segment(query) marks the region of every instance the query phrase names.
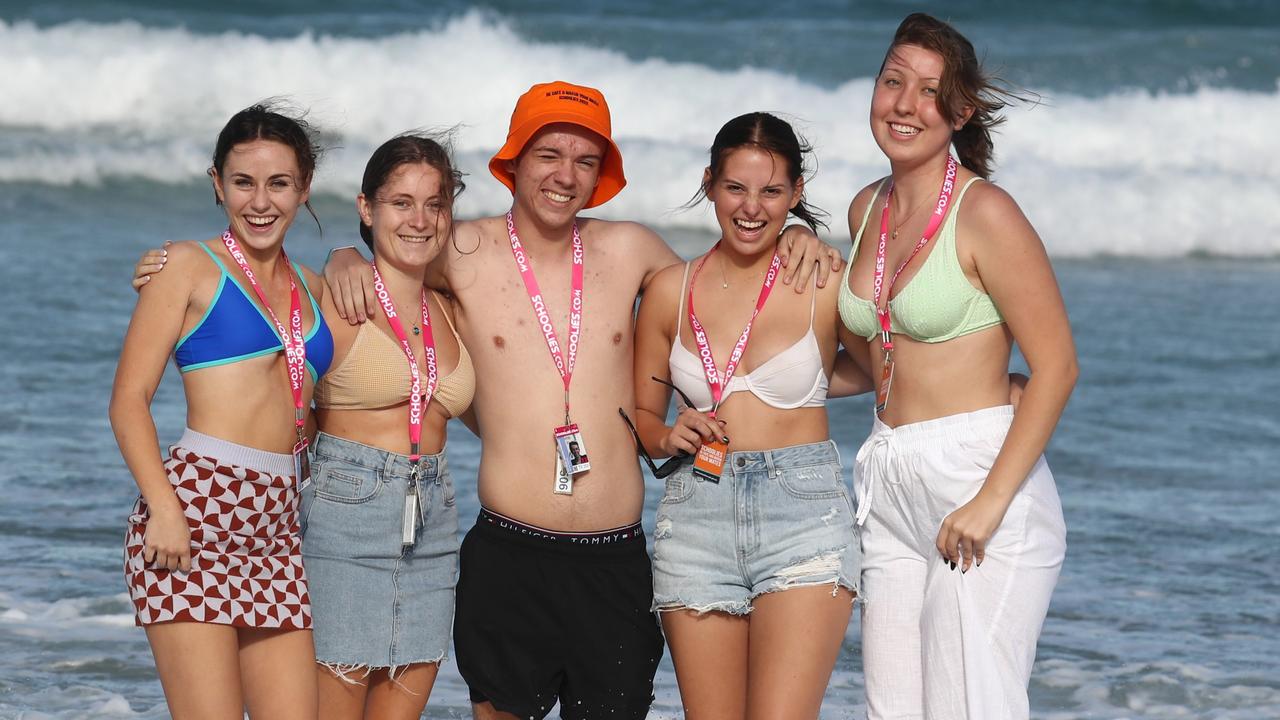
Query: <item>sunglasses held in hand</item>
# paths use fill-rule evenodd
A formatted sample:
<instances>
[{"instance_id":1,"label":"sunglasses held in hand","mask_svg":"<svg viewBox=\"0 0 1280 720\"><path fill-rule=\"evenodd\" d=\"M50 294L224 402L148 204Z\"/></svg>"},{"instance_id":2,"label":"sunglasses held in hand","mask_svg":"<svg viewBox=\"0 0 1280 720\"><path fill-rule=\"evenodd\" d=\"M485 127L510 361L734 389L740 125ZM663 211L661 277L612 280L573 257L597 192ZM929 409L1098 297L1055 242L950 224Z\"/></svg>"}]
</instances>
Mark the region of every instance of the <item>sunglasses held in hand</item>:
<instances>
[{"instance_id":1,"label":"sunglasses held in hand","mask_svg":"<svg viewBox=\"0 0 1280 720\"><path fill-rule=\"evenodd\" d=\"M643 459L656 479L664 479L674 473L682 466L692 461L693 455L682 451L661 464L657 465L646 451L636 428L632 421L623 409L619 407L618 412L626 423L634 438L639 456ZM697 408L692 400L682 391L671 382L652 376L651 379L669 387L677 393L686 407Z\"/></svg>"}]
</instances>

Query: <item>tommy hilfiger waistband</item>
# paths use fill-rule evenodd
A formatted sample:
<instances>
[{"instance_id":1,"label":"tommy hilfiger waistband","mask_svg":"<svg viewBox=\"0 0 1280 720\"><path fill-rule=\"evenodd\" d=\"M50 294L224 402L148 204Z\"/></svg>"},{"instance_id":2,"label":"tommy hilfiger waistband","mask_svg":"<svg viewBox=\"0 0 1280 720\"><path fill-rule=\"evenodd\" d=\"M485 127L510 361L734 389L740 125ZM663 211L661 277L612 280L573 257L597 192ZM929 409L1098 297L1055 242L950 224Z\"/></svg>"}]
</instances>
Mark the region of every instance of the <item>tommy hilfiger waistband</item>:
<instances>
[{"instance_id":1,"label":"tommy hilfiger waistband","mask_svg":"<svg viewBox=\"0 0 1280 720\"><path fill-rule=\"evenodd\" d=\"M477 525L483 525L499 529L526 538L544 541L549 544L585 546L596 546L619 545L634 542L644 542L644 533L640 522L618 528L600 531L580 532L550 530L518 521L482 507L477 520Z\"/></svg>"}]
</instances>

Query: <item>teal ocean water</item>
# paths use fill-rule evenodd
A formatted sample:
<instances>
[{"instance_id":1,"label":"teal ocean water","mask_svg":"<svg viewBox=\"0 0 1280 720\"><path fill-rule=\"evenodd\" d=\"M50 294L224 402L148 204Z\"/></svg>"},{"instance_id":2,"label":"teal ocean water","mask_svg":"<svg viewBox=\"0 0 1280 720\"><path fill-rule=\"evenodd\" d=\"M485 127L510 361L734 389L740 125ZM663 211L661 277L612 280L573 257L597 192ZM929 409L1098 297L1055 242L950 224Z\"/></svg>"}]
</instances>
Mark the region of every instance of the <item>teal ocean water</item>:
<instances>
[{"instance_id":1,"label":"teal ocean water","mask_svg":"<svg viewBox=\"0 0 1280 720\"><path fill-rule=\"evenodd\" d=\"M356 12L339 3L146 3L82 2L0 2L0 318L0 494L0 718L166 718L144 634L133 626L121 571L123 524L136 489L117 452L105 417L111 377L134 297L127 283L135 255L167 238L211 237L223 222L202 176L218 128L231 112L265 96L288 95L311 111L333 147L315 184L324 237L301 222L290 238L291 255L317 268L328 246L350 242L355 221L350 204L367 153L390 134L413 127L450 127L470 184L460 211L464 216L499 211L509 198L483 165L502 139L514 97L533 83L558 76L601 87L610 101L632 184L599 214L644 221L688 257L710 244L713 219L701 209L675 212L696 187L708 143L721 122L748 109L787 112L816 146L820 163L809 192L838 219L855 189L886 170L865 126L870 83L890 34L910 4L814 2L780 12L778 3L532 3L369 2ZM1014 110L997 141L997 180L1014 194L1040 231L1055 261L1080 351L1082 378L1049 451L1070 528L1068 559L1041 640L1030 696L1037 719L1280 718L1280 529L1280 213L1279 209L1280 5L1258 1L1147 2L949 3L932 9L951 18L1007 78L1043 95L1042 105ZM828 691L823 718L861 717L862 672L855 619ZM449 445L465 525L474 517L478 442L459 425ZM833 434L849 459L869 427L869 403L857 398L831 404ZM171 372L153 403L162 441L176 440L184 422L180 383ZM436 688L427 717L468 717L465 687L449 664ZM680 716L674 673L664 660L652 719ZM645 521L650 530L661 486L651 482ZM831 241L848 250L846 228L836 225Z\"/></svg>"}]
</instances>

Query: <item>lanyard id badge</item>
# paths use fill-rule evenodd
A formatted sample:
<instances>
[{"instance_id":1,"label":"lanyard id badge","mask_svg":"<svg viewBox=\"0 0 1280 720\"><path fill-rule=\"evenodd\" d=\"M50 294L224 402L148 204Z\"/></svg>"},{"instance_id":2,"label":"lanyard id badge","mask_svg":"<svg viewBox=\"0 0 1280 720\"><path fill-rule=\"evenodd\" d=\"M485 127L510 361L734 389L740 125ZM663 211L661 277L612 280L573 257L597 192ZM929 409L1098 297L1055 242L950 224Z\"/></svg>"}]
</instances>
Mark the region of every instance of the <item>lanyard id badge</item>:
<instances>
[{"instance_id":1,"label":"lanyard id badge","mask_svg":"<svg viewBox=\"0 0 1280 720\"><path fill-rule=\"evenodd\" d=\"M590 463L580 429L576 423L570 423L555 429L554 435L561 464L571 476L590 469Z\"/></svg>"},{"instance_id":2,"label":"lanyard id badge","mask_svg":"<svg viewBox=\"0 0 1280 720\"><path fill-rule=\"evenodd\" d=\"M887 407L893 378L894 364L890 351L886 351L882 365L881 381L877 390L875 410L877 414L882 413Z\"/></svg>"},{"instance_id":3,"label":"lanyard id badge","mask_svg":"<svg viewBox=\"0 0 1280 720\"><path fill-rule=\"evenodd\" d=\"M559 452L556 453L555 474L555 480L552 493L562 495L572 495L573 489L573 475L568 472L562 456Z\"/></svg>"},{"instance_id":4,"label":"lanyard id badge","mask_svg":"<svg viewBox=\"0 0 1280 720\"><path fill-rule=\"evenodd\" d=\"M281 247L280 260L284 263L290 284L290 324L287 329L279 320L271 307L235 237L229 227L222 235L222 241L228 252L242 271L275 327L284 351L291 390L294 401L296 442L292 452L297 489L301 490L310 480L309 458L307 453L308 441L305 435L305 407L303 399L306 370L306 349L302 325L300 294L286 254Z\"/></svg>"},{"instance_id":5,"label":"lanyard id badge","mask_svg":"<svg viewBox=\"0 0 1280 720\"><path fill-rule=\"evenodd\" d=\"M582 327L584 275L584 249L576 222L572 229L572 252L571 291L567 351L563 352L537 281L515 227L513 214L509 211L505 216L512 253L552 359L562 380L565 392L564 424L553 429L557 463L553 490L555 494L572 495L572 476L590 469L587 450L579 426L570 420L570 386L575 367Z\"/></svg>"},{"instance_id":6,"label":"lanyard id badge","mask_svg":"<svg viewBox=\"0 0 1280 720\"><path fill-rule=\"evenodd\" d=\"M293 455L295 475L298 479L299 485L299 490L305 489L310 483L310 467L308 451L308 440L299 432L298 440L293 449Z\"/></svg>"},{"instance_id":7,"label":"lanyard id badge","mask_svg":"<svg viewBox=\"0 0 1280 720\"><path fill-rule=\"evenodd\" d=\"M878 416L887 409L894 374L893 345L889 301L893 288L900 274L932 238L940 226L949 206L957 175L958 164L954 157L949 155L943 182L935 208L922 236L906 259L899 265L889 282L886 290L884 280L887 242L889 237L889 222L890 204L894 189L891 184L887 192L881 219L881 227L873 275L873 295L872 302L875 307L881 331L883 358L880 383L877 389L875 411ZM882 308L880 301L883 293L886 299Z\"/></svg>"},{"instance_id":8,"label":"lanyard id badge","mask_svg":"<svg viewBox=\"0 0 1280 720\"><path fill-rule=\"evenodd\" d=\"M400 344L407 361L410 373L410 391L408 421L410 448L409 460L411 467L402 516L402 544L406 546L415 544L419 521L425 522L419 471L420 456L420 443L423 415L438 385L438 373L437 358L426 290L421 290L421 330L427 374L425 390L422 386L422 379L416 356L408 340L408 336L400 319L393 300L383 281L375 261L372 265L375 293L379 300L388 323Z\"/></svg>"},{"instance_id":9,"label":"lanyard id badge","mask_svg":"<svg viewBox=\"0 0 1280 720\"><path fill-rule=\"evenodd\" d=\"M423 504L421 500L421 485L419 474L418 465L414 462L410 474L410 478L406 494L402 518L402 546L412 546L416 541L416 533L419 526L425 523Z\"/></svg>"},{"instance_id":10,"label":"lanyard id badge","mask_svg":"<svg viewBox=\"0 0 1280 720\"><path fill-rule=\"evenodd\" d=\"M728 454L728 445L719 439L715 439L708 441L704 441L696 454L692 470L694 475L710 482L719 483Z\"/></svg>"},{"instance_id":11,"label":"lanyard id badge","mask_svg":"<svg viewBox=\"0 0 1280 720\"><path fill-rule=\"evenodd\" d=\"M754 322L765 305L780 271L781 259L775 251L761 287L754 310L733 348L722 379L717 368L705 329L696 316L693 289L700 272L708 259L720 247L718 242L698 265L689 284L687 304L688 316L713 402L712 410L707 414L713 421L724 394L724 388L728 385L740 363L748 343ZM728 444L719 439L703 442L694 459L693 472L696 476L718 484L728 457Z\"/></svg>"}]
</instances>

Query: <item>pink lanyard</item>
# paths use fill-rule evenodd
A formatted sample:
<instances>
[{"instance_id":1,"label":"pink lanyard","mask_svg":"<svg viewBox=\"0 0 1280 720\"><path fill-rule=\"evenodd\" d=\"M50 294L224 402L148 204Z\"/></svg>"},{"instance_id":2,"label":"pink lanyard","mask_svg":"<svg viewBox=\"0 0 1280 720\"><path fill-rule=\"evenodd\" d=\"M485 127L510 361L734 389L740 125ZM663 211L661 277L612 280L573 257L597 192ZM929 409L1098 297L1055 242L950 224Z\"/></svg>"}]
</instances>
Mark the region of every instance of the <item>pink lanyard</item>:
<instances>
[{"instance_id":1,"label":"pink lanyard","mask_svg":"<svg viewBox=\"0 0 1280 720\"><path fill-rule=\"evenodd\" d=\"M885 351L893 351L893 344L891 338L891 318L887 301L882 309L880 305L885 267L885 256L888 237L890 202L894 188L891 183L887 193L881 220L881 229L877 251L873 280L873 304L876 308L881 328L882 345ZM957 173L957 163L954 157L949 155L944 179L935 208L922 237L917 243L911 253L899 266L892 277L886 295L891 295L893 286L903 270L935 234L945 215L950 202Z\"/></svg>"},{"instance_id":2,"label":"pink lanyard","mask_svg":"<svg viewBox=\"0 0 1280 720\"><path fill-rule=\"evenodd\" d=\"M695 314L693 289L698 275L709 258L720 246L719 241L699 264L695 270L688 289L688 315L713 400L713 406L708 416L714 418L723 396L724 388L733 376L746 348L754 321L764 306L771 292L780 269L780 258L775 251L769 270L765 277L753 312L733 349L722 380L719 375L706 333Z\"/></svg>"},{"instance_id":3,"label":"pink lanyard","mask_svg":"<svg viewBox=\"0 0 1280 720\"><path fill-rule=\"evenodd\" d=\"M371 264L373 269L374 288L389 324L400 343L407 359L411 376L409 416L410 462L416 466L420 458L420 442L422 427L422 415L437 387L438 375L436 352L429 314L427 293L423 287L421 300L422 332L425 360L427 368L427 385L425 395L422 391L419 366L395 307L375 264Z\"/></svg>"},{"instance_id":4,"label":"pink lanyard","mask_svg":"<svg viewBox=\"0 0 1280 720\"><path fill-rule=\"evenodd\" d=\"M281 248L280 257L284 262L289 275L291 295L290 312L290 332L278 320L237 242L229 228L222 234L222 240L232 257L246 276L252 288L266 310L281 338L286 358L291 388L294 397L296 430L300 444L302 442L305 428L305 416L303 400L303 390L305 379L306 348L302 330L301 305L300 296L286 253Z\"/></svg>"},{"instance_id":5,"label":"pink lanyard","mask_svg":"<svg viewBox=\"0 0 1280 720\"><path fill-rule=\"evenodd\" d=\"M513 255L531 301L536 318L557 369L562 379L565 390L565 423L569 424L569 390L576 360L582 323L584 275L583 262L583 247L576 221L572 230L572 288L569 318L568 357L566 361L536 279L515 229L513 216L510 210L505 217Z\"/></svg>"}]
</instances>

